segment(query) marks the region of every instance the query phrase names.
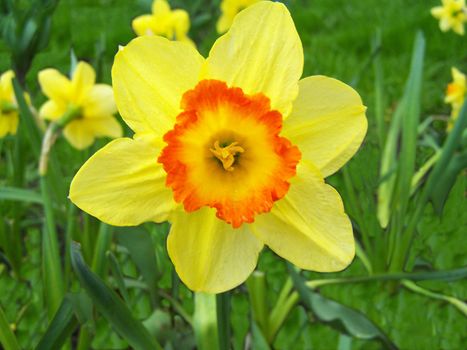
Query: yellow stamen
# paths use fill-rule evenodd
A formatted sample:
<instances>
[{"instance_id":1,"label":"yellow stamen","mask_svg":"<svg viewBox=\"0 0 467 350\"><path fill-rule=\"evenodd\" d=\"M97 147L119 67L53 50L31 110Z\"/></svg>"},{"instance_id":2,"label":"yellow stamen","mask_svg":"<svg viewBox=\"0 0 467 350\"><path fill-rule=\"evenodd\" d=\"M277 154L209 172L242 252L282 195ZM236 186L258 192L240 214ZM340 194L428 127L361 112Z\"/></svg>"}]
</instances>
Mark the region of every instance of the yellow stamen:
<instances>
[{"instance_id":1,"label":"yellow stamen","mask_svg":"<svg viewBox=\"0 0 467 350\"><path fill-rule=\"evenodd\" d=\"M243 153L244 149L240 146L238 146L238 142L232 142L229 146L222 147L219 145L219 141L215 141L214 148L210 148L210 150L216 158L217 158L222 162L223 166L226 171L233 171L234 169L233 165L235 161L235 156L239 153Z\"/></svg>"}]
</instances>

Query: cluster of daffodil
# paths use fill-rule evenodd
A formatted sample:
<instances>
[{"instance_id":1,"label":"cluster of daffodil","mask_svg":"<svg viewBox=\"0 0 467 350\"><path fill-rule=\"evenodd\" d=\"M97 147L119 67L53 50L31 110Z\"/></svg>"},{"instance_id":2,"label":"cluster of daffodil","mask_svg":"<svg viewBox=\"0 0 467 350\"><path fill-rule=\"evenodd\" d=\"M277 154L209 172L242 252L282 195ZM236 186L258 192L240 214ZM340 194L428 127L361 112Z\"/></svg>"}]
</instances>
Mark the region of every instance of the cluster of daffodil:
<instances>
[{"instance_id":1,"label":"cluster of daffodil","mask_svg":"<svg viewBox=\"0 0 467 350\"><path fill-rule=\"evenodd\" d=\"M449 121L447 127L449 131L451 129L459 114L461 108L464 102L467 93L466 82L466 75L453 66L451 71L453 80L447 87L446 91L445 102L451 105L451 117Z\"/></svg>"},{"instance_id":2,"label":"cluster of daffodil","mask_svg":"<svg viewBox=\"0 0 467 350\"><path fill-rule=\"evenodd\" d=\"M467 21L467 9L466 5L465 0L442 0L442 6L438 6L431 9L431 14L439 20L439 25L440 29L444 32L451 30L460 35L464 35L465 32L464 25Z\"/></svg>"}]
</instances>

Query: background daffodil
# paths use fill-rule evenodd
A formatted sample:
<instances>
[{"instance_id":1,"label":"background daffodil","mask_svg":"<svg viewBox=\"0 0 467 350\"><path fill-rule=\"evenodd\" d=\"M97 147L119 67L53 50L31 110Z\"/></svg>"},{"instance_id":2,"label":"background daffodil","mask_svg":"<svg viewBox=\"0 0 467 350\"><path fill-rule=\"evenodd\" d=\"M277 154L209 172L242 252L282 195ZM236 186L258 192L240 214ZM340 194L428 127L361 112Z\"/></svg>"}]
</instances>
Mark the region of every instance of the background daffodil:
<instances>
[{"instance_id":1,"label":"background daffodil","mask_svg":"<svg viewBox=\"0 0 467 350\"><path fill-rule=\"evenodd\" d=\"M431 14L440 21L439 24L441 30L445 32L451 29L456 33L460 35L464 35L464 24L467 20L467 10L465 0L442 0L442 6L438 6L431 9Z\"/></svg>"},{"instance_id":2,"label":"background daffodil","mask_svg":"<svg viewBox=\"0 0 467 350\"><path fill-rule=\"evenodd\" d=\"M253 4L261 0L223 0L220 7L221 9L221 15L217 23L217 31L221 34L226 32L231 26L236 15L242 10Z\"/></svg>"},{"instance_id":3,"label":"background daffodil","mask_svg":"<svg viewBox=\"0 0 467 350\"><path fill-rule=\"evenodd\" d=\"M278 254L301 268L324 272L342 270L354 258L354 240L350 221L345 213L340 195L323 180L338 170L359 148L367 129L365 109L359 96L352 88L332 78L317 75L301 79L304 56L301 42L287 8L282 3L260 2L241 12L236 18L228 33L218 39L205 60L192 46L156 36L138 37L117 53L112 71L114 91L119 112L135 133L134 137L117 139L93 155L77 173L71 184L70 198L80 208L107 223L120 226L136 225L149 221L171 221L171 227L167 244L169 254L181 279L191 290L221 293L242 283L255 268L259 252L265 244Z\"/></svg>"},{"instance_id":4,"label":"background daffodil","mask_svg":"<svg viewBox=\"0 0 467 350\"><path fill-rule=\"evenodd\" d=\"M14 76L14 72L11 70L4 72L0 77L0 139L8 134L15 135L17 130L19 119L16 100L13 89L12 80Z\"/></svg>"},{"instance_id":5,"label":"background daffodil","mask_svg":"<svg viewBox=\"0 0 467 350\"><path fill-rule=\"evenodd\" d=\"M85 149L93 143L96 137L105 137L116 138L122 136L122 127L113 115L116 111L116 107L112 87L105 84L95 84L95 70L85 62L79 62L75 69L71 80L55 69L46 69L39 72L39 83L43 92L49 99L40 109L39 113L40 117L52 121L56 121L65 116L72 114L71 119L64 127L63 134L73 147L80 149Z\"/></svg>"},{"instance_id":6,"label":"background daffodil","mask_svg":"<svg viewBox=\"0 0 467 350\"><path fill-rule=\"evenodd\" d=\"M169 3L165 0L154 0L152 6L152 14L144 15L136 17L132 22L133 29L138 36L149 35L160 35L172 40L187 42L194 45L193 41L188 37L188 33L190 26L190 22L189 15L186 11L181 9L171 10Z\"/></svg>"},{"instance_id":7,"label":"background daffodil","mask_svg":"<svg viewBox=\"0 0 467 350\"><path fill-rule=\"evenodd\" d=\"M452 67L451 71L453 80L447 87L446 91L445 102L451 104L452 109L451 113L451 117L448 123L448 130L451 129L454 123L457 118L461 108L464 102L467 91L466 84L466 76L460 71L456 68Z\"/></svg>"}]
</instances>

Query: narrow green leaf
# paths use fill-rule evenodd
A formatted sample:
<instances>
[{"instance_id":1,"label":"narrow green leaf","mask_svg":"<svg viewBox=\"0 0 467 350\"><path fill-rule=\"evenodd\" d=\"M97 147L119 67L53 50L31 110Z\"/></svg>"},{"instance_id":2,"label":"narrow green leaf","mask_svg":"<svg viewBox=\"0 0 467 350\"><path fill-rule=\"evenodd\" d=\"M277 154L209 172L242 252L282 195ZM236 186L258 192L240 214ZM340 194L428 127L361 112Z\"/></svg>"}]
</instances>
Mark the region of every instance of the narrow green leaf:
<instances>
[{"instance_id":1,"label":"narrow green leaf","mask_svg":"<svg viewBox=\"0 0 467 350\"><path fill-rule=\"evenodd\" d=\"M75 306L70 295L66 295L63 299L61 304L55 315L41 339L35 350L49 350L60 349L67 339L77 327L79 323L75 313Z\"/></svg>"},{"instance_id":2,"label":"narrow green leaf","mask_svg":"<svg viewBox=\"0 0 467 350\"><path fill-rule=\"evenodd\" d=\"M128 249L132 259L135 263L143 278L148 285L151 296L151 299L153 303L153 307L157 307L158 301L157 284L160 276L158 269L155 251L155 245L149 233L145 230L141 228L129 228L116 228L116 236L119 243Z\"/></svg>"},{"instance_id":3,"label":"narrow green leaf","mask_svg":"<svg viewBox=\"0 0 467 350\"><path fill-rule=\"evenodd\" d=\"M271 350L271 349L263 333L255 321L253 320L251 325L252 341L252 348L256 350Z\"/></svg>"},{"instance_id":4,"label":"narrow green leaf","mask_svg":"<svg viewBox=\"0 0 467 350\"><path fill-rule=\"evenodd\" d=\"M4 349L13 350L20 350L20 348L18 344L15 336L10 327L10 325L4 313L2 308L0 306L0 343L3 347Z\"/></svg>"},{"instance_id":5,"label":"narrow green leaf","mask_svg":"<svg viewBox=\"0 0 467 350\"><path fill-rule=\"evenodd\" d=\"M467 304L464 302L454 297L441 294L442 293L436 293L423 288L419 286L413 282L408 280L405 280L401 282L403 286L410 290L420 294L431 298L445 301L455 306L458 310L462 312L464 316L467 316Z\"/></svg>"},{"instance_id":6,"label":"narrow green leaf","mask_svg":"<svg viewBox=\"0 0 467 350\"><path fill-rule=\"evenodd\" d=\"M8 200L24 202L29 203L43 204L42 198L40 194L32 190L25 189L13 187L2 187L0 190L0 200Z\"/></svg>"},{"instance_id":7,"label":"narrow green leaf","mask_svg":"<svg viewBox=\"0 0 467 350\"><path fill-rule=\"evenodd\" d=\"M119 265L118 261L114 254L110 251L106 252L106 256L110 266L114 280L125 302L128 303L130 302L129 296L127 290L127 284L124 277ZM142 284L147 291L147 284L138 280L133 281L136 283Z\"/></svg>"},{"instance_id":8,"label":"narrow green leaf","mask_svg":"<svg viewBox=\"0 0 467 350\"><path fill-rule=\"evenodd\" d=\"M363 314L351 308L341 304L333 300L324 297L318 293L308 288L300 275L296 272L294 267L289 264L289 272L292 278L294 285L298 292L305 306L320 320L324 323L330 326L346 333L356 338L363 339L375 339L380 340L387 349L397 349L396 345L370 320Z\"/></svg>"},{"instance_id":9,"label":"narrow green leaf","mask_svg":"<svg viewBox=\"0 0 467 350\"><path fill-rule=\"evenodd\" d=\"M193 319L193 324L198 350L219 350L219 343L217 323L216 302L216 298L215 294L211 294L196 292L195 295L195 311Z\"/></svg>"},{"instance_id":10,"label":"narrow green leaf","mask_svg":"<svg viewBox=\"0 0 467 350\"><path fill-rule=\"evenodd\" d=\"M73 242L71 250L72 265L81 285L86 291L92 300L99 312L111 323L114 328L135 350L163 349L150 334L140 321L136 320L129 309L112 289L109 288L97 275L93 273L85 263L81 253L79 244Z\"/></svg>"},{"instance_id":11,"label":"narrow green leaf","mask_svg":"<svg viewBox=\"0 0 467 350\"><path fill-rule=\"evenodd\" d=\"M387 136L380 167L380 179L386 178L386 181L382 181L378 189L378 218L382 227L387 227L391 214L392 203L398 203L399 199L394 197L409 196L410 191L404 192L405 187L410 189L410 183L414 171L415 149L420 106L420 100L425 43L422 33L418 33L414 45L411 66L409 76L405 88L404 93L392 118ZM402 135L402 150L399 149L399 139ZM399 170L390 176L387 175L397 168ZM401 174L410 177L400 179ZM398 162L397 156L399 152L401 158ZM396 185L398 186L396 191L399 195L395 194Z\"/></svg>"},{"instance_id":12,"label":"narrow green leaf","mask_svg":"<svg viewBox=\"0 0 467 350\"><path fill-rule=\"evenodd\" d=\"M467 278L467 266L458 269L437 271L402 273L396 273L376 274L368 276L356 276L340 278L314 280L306 282L306 285L311 288L317 288L325 285L336 284L363 283L361 282L379 281L402 280L421 281L425 280L450 282L462 279Z\"/></svg>"},{"instance_id":13,"label":"narrow green leaf","mask_svg":"<svg viewBox=\"0 0 467 350\"><path fill-rule=\"evenodd\" d=\"M101 222L100 225L96 244L95 246L93 259L92 264L92 270L98 275L102 277L105 271L106 263L106 258L105 260L106 253L110 248L112 240L112 232L113 228L106 224Z\"/></svg>"}]
</instances>

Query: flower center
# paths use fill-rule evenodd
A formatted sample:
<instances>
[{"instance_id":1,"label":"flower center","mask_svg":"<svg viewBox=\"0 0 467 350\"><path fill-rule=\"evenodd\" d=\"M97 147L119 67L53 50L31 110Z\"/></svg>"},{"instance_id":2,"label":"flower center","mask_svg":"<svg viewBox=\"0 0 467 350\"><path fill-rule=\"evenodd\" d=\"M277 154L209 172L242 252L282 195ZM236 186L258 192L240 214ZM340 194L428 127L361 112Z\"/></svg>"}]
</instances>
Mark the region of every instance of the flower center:
<instances>
[{"instance_id":1,"label":"flower center","mask_svg":"<svg viewBox=\"0 0 467 350\"><path fill-rule=\"evenodd\" d=\"M182 98L181 106L184 111L178 115L174 128L164 135L164 140L167 144L158 159L167 174L166 186L172 188L175 201L183 204L185 210L189 212L208 206L217 210L217 217L237 228L244 223L252 223L256 215L270 211L275 201L281 198L287 193L289 186L288 180L295 175L297 165L301 156L300 151L285 138L279 136L282 126L282 115L277 111L271 110L269 98L261 94L251 96L244 94L240 88L230 88L223 82L215 80L203 80L192 90L187 91Z\"/></svg>"},{"instance_id":2,"label":"flower center","mask_svg":"<svg viewBox=\"0 0 467 350\"><path fill-rule=\"evenodd\" d=\"M240 146L238 146L238 142L233 142L229 145L221 147L218 140L214 144L214 148L210 148L210 150L215 157L222 163L224 170L232 172L234 169L233 165L236 161L236 157L239 153L243 153L245 150Z\"/></svg>"}]
</instances>

